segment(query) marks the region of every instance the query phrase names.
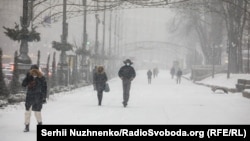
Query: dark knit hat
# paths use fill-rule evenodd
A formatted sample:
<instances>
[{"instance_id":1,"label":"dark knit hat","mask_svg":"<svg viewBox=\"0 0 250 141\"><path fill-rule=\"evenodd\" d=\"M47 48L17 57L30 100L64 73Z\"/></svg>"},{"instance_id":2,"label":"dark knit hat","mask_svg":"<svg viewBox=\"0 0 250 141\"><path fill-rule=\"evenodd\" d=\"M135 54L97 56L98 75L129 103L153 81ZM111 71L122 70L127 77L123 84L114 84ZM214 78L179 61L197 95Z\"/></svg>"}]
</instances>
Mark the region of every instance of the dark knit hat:
<instances>
[{"instance_id":1,"label":"dark knit hat","mask_svg":"<svg viewBox=\"0 0 250 141\"><path fill-rule=\"evenodd\" d=\"M34 64L30 66L32 67L29 69L39 69L38 65Z\"/></svg>"}]
</instances>

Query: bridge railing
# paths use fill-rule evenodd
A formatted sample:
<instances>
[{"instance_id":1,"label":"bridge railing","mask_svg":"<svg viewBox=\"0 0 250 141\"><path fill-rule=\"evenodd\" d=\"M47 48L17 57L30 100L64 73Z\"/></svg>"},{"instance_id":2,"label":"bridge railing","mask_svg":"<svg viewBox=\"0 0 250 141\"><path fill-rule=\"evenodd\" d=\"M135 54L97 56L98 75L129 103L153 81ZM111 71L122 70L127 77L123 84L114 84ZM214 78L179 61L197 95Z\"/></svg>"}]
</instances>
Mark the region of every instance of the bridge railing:
<instances>
[{"instance_id":1,"label":"bridge railing","mask_svg":"<svg viewBox=\"0 0 250 141\"><path fill-rule=\"evenodd\" d=\"M193 65L191 71L191 79L194 81L199 81L211 76L212 76L213 66L211 65ZM214 74L216 74L226 72L227 67L223 65L215 65L214 68Z\"/></svg>"}]
</instances>

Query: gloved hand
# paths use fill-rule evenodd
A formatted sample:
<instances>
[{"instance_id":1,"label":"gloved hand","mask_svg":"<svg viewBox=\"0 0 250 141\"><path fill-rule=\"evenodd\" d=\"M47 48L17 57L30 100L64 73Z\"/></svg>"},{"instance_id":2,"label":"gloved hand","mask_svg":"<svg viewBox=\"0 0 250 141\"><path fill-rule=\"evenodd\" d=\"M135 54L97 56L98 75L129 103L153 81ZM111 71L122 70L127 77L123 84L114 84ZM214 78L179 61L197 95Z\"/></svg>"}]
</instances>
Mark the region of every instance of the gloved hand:
<instances>
[{"instance_id":1,"label":"gloved hand","mask_svg":"<svg viewBox=\"0 0 250 141\"><path fill-rule=\"evenodd\" d=\"M26 75L26 77L28 81L32 81L34 79L32 75L28 72Z\"/></svg>"},{"instance_id":2,"label":"gloved hand","mask_svg":"<svg viewBox=\"0 0 250 141\"><path fill-rule=\"evenodd\" d=\"M45 104L46 103L46 99L43 99L42 103Z\"/></svg>"}]
</instances>

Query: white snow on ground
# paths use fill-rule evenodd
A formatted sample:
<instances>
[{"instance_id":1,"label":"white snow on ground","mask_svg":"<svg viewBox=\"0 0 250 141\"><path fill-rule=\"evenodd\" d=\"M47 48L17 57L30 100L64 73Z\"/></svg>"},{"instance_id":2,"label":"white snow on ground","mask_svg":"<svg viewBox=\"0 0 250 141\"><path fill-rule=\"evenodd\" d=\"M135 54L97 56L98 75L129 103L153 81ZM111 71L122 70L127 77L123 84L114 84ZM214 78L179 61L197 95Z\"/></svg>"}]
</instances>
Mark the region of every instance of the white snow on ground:
<instances>
[{"instance_id":1,"label":"white snow on ground","mask_svg":"<svg viewBox=\"0 0 250 141\"><path fill-rule=\"evenodd\" d=\"M215 74L214 78L210 77L207 78L201 81L197 81L201 83L213 85L226 87L231 88L235 88L235 84L236 84L238 79L246 79L250 80L250 75L248 74L230 74L230 78L227 78L227 74L223 73L219 74Z\"/></svg>"},{"instance_id":2,"label":"white snow on ground","mask_svg":"<svg viewBox=\"0 0 250 141\"><path fill-rule=\"evenodd\" d=\"M102 106L97 106L97 95L92 86L88 86L71 91L53 95L44 106L42 112L44 124L250 124L250 100L242 96L241 93L218 94L212 92L210 88L194 84L186 79L182 79L182 83L178 85L171 77L169 71L160 70L159 76L153 79L151 85L147 84L146 70L137 71L137 76L132 83L130 99L127 108L122 107L122 86L120 78L115 78L109 81L111 91L108 93L104 93ZM31 119L30 132L26 133L23 132L24 126L24 103L19 103L21 104L9 106L4 109L0 109L0 136L2 141L16 141L17 139L20 141L32 141L36 140L36 122L33 113ZM212 80L206 80L208 84L210 81L226 84L225 80L218 75Z\"/></svg>"}]
</instances>

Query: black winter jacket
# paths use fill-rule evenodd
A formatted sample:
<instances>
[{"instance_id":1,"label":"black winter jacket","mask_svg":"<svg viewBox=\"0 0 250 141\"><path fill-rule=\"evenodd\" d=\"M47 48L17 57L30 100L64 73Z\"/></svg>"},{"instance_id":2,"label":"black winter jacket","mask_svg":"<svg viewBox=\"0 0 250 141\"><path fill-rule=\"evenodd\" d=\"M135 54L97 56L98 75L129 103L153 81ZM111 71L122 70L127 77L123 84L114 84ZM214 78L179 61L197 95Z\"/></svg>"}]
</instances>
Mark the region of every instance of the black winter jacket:
<instances>
[{"instance_id":1,"label":"black winter jacket","mask_svg":"<svg viewBox=\"0 0 250 141\"><path fill-rule=\"evenodd\" d=\"M41 75L41 76L34 78L29 72L24 79L22 83L22 86L27 88L26 98L25 103L26 110L29 110L32 105L32 111L41 111L43 102L46 98L47 92L47 85L45 77Z\"/></svg>"},{"instance_id":2,"label":"black winter jacket","mask_svg":"<svg viewBox=\"0 0 250 141\"><path fill-rule=\"evenodd\" d=\"M96 72L95 74L94 72L94 84L96 88L97 91L103 91L105 88L105 83L106 83L108 79L107 80L107 76L105 72L101 72L100 74L100 72Z\"/></svg>"},{"instance_id":3,"label":"black winter jacket","mask_svg":"<svg viewBox=\"0 0 250 141\"><path fill-rule=\"evenodd\" d=\"M130 66L125 65L121 67L118 73L118 76L124 79L131 79L135 78L136 74L136 73L133 67L129 65Z\"/></svg>"}]
</instances>

